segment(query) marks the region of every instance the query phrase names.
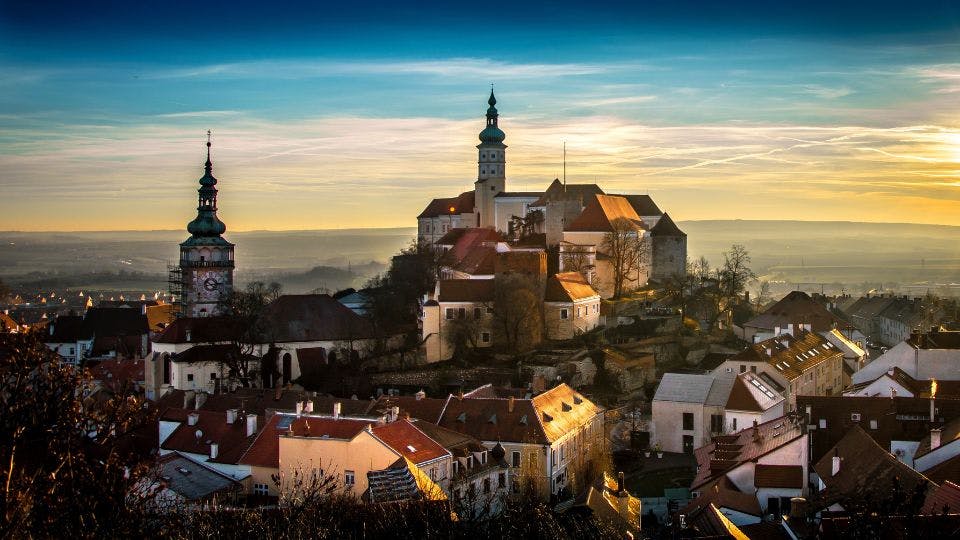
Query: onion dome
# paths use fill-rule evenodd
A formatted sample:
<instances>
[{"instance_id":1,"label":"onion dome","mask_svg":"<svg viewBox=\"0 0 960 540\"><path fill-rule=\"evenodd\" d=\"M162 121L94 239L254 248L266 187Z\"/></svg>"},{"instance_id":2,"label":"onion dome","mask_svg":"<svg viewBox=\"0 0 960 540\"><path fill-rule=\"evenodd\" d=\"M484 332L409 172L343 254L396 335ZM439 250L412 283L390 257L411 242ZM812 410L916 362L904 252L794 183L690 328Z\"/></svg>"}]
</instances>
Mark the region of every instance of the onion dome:
<instances>
[{"instance_id":1,"label":"onion dome","mask_svg":"<svg viewBox=\"0 0 960 540\"><path fill-rule=\"evenodd\" d=\"M502 144L505 138L505 134L498 126L498 112L496 108L496 99L492 88L488 101L489 107L486 114L487 121L486 126L479 135L480 141L484 143L498 143Z\"/></svg>"},{"instance_id":2,"label":"onion dome","mask_svg":"<svg viewBox=\"0 0 960 540\"><path fill-rule=\"evenodd\" d=\"M217 237L223 234L226 230L225 224L219 220L216 214L217 206L217 191L215 187L217 180L212 174L212 164L210 156L210 133L208 130L207 153L207 159L205 165L205 174L199 181L201 186L198 190L198 216L187 225L187 230L194 237Z\"/></svg>"}]
</instances>

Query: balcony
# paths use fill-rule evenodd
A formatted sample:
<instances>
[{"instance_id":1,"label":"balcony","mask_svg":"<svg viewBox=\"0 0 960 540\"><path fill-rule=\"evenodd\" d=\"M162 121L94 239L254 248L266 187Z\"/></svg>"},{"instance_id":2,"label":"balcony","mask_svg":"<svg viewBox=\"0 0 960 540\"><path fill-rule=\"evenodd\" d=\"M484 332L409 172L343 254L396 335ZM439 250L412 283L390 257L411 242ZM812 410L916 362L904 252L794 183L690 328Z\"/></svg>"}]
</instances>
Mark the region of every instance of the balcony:
<instances>
[{"instance_id":1,"label":"balcony","mask_svg":"<svg viewBox=\"0 0 960 540\"><path fill-rule=\"evenodd\" d=\"M209 267L224 268L234 268L234 260L208 261L193 261L181 259L180 262L180 266L186 268L205 268Z\"/></svg>"}]
</instances>

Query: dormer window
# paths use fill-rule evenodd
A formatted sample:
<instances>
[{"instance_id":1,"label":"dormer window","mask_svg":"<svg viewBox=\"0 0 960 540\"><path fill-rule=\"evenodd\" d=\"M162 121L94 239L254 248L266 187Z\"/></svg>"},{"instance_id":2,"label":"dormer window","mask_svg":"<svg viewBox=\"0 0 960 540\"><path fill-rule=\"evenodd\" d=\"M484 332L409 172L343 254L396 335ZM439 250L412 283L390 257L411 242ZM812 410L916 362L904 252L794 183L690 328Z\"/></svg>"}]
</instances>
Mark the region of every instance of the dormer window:
<instances>
[{"instance_id":1,"label":"dormer window","mask_svg":"<svg viewBox=\"0 0 960 540\"><path fill-rule=\"evenodd\" d=\"M481 464L486 464L487 460L487 453L488 452L484 451L480 453L480 456Z\"/></svg>"}]
</instances>

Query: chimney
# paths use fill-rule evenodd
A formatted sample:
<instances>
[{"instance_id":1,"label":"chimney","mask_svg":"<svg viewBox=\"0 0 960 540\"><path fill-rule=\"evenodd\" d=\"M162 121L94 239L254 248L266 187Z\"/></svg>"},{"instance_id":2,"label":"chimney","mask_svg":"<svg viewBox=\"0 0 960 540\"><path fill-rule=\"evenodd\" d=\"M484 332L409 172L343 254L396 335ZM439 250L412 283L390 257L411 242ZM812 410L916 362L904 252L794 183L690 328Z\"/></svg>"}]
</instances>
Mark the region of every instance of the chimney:
<instances>
[{"instance_id":1,"label":"chimney","mask_svg":"<svg viewBox=\"0 0 960 540\"><path fill-rule=\"evenodd\" d=\"M142 315L146 315L147 313L147 308L146 303L142 304L141 305L141 313Z\"/></svg>"},{"instance_id":2,"label":"chimney","mask_svg":"<svg viewBox=\"0 0 960 540\"><path fill-rule=\"evenodd\" d=\"M256 433L257 429L257 414L247 414L246 419L246 436L248 437L252 436Z\"/></svg>"},{"instance_id":3,"label":"chimney","mask_svg":"<svg viewBox=\"0 0 960 540\"><path fill-rule=\"evenodd\" d=\"M812 330L812 324L808 323L805 323L801 325L802 329L808 332L811 332Z\"/></svg>"},{"instance_id":4,"label":"chimney","mask_svg":"<svg viewBox=\"0 0 960 540\"><path fill-rule=\"evenodd\" d=\"M942 430L939 428L935 428L930 430L930 450L937 449L941 444L941 438Z\"/></svg>"},{"instance_id":5,"label":"chimney","mask_svg":"<svg viewBox=\"0 0 960 540\"><path fill-rule=\"evenodd\" d=\"M193 413L188 414L187 421L189 426L195 426L198 422L199 418L199 414L195 412L191 412Z\"/></svg>"},{"instance_id":6,"label":"chimney","mask_svg":"<svg viewBox=\"0 0 960 540\"><path fill-rule=\"evenodd\" d=\"M841 457L835 454L832 458L831 476L835 476L839 473L841 464Z\"/></svg>"},{"instance_id":7,"label":"chimney","mask_svg":"<svg viewBox=\"0 0 960 540\"><path fill-rule=\"evenodd\" d=\"M301 416L303 412L303 402L297 401L295 407L295 413L297 417Z\"/></svg>"},{"instance_id":8,"label":"chimney","mask_svg":"<svg viewBox=\"0 0 960 540\"><path fill-rule=\"evenodd\" d=\"M342 406L341 402L335 402L333 405L333 418L334 420L338 420L341 414L341 406Z\"/></svg>"},{"instance_id":9,"label":"chimney","mask_svg":"<svg viewBox=\"0 0 960 540\"><path fill-rule=\"evenodd\" d=\"M305 413L313 413L314 409L314 403L310 400L305 400L303 409Z\"/></svg>"},{"instance_id":10,"label":"chimney","mask_svg":"<svg viewBox=\"0 0 960 540\"><path fill-rule=\"evenodd\" d=\"M512 396L510 396L508 402L508 411L509 413L513 413L515 405L515 398Z\"/></svg>"},{"instance_id":11,"label":"chimney","mask_svg":"<svg viewBox=\"0 0 960 540\"><path fill-rule=\"evenodd\" d=\"M458 393L458 399L462 401L464 397L463 391L462 388L461 388Z\"/></svg>"},{"instance_id":12,"label":"chimney","mask_svg":"<svg viewBox=\"0 0 960 540\"><path fill-rule=\"evenodd\" d=\"M187 409L191 408L191 402L195 396L195 392L192 390L188 390L184 392L184 398L183 409Z\"/></svg>"},{"instance_id":13,"label":"chimney","mask_svg":"<svg viewBox=\"0 0 960 540\"><path fill-rule=\"evenodd\" d=\"M218 454L218 443L211 443L210 446L210 459L216 459Z\"/></svg>"},{"instance_id":14,"label":"chimney","mask_svg":"<svg viewBox=\"0 0 960 540\"><path fill-rule=\"evenodd\" d=\"M625 488L624 487L624 474L621 470L619 473L618 471L617 488L617 492L618 494L623 492Z\"/></svg>"},{"instance_id":15,"label":"chimney","mask_svg":"<svg viewBox=\"0 0 960 540\"><path fill-rule=\"evenodd\" d=\"M398 420L400 408L397 406L393 406L390 410L390 415L389 420L390 422L394 422Z\"/></svg>"},{"instance_id":16,"label":"chimney","mask_svg":"<svg viewBox=\"0 0 960 540\"><path fill-rule=\"evenodd\" d=\"M805 498L801 497L791 498L791 507L789 517L792 519L796 519L801 520L806 518L807 502Z\"/></svg>"},{"instance_id":17,"label":"chimney","mask_svg":"<svg viewBox=\"0 0 960 540\"><path fill-rule=\"evenodd\" d=\"M765 352L768 357L772 357L772 349L769 347L767 347Z\"/></svg>"},{"instance_id":18,"label":"chimney","mask_svg":"<svg viewBox=\"0 0 960 540\"><path fill-rule=\"evenodd\" d=\"M776 325L774 331L774 335L775 337L780 335L781 333L781 327L778 325Z\"/></svg>"},{"instance_id":19,"label":"chimney","mask_svg":"<svg viewBox=\"0 0 960 540\"><path fill-rule=\"evenodd\" d=\"M420 400L424 399L426 396L425 392L422 389L415 394L415 399L419 401Z\"/></svg>"},{"instance_id":20,"label":"chimney","mask_svg":"<svg viewBox=\"0 0 960 540\"><path fill-rule=\"evenodd\" d=\"M281 399L283 390L282 387L278 385L275 389L274 399L275 401L279 401Z\"/></svg>"},{"instance_id":21,"label":"chimney","mask_svg":"<svg viewBox=\"0 0 960 540\"><path fill-rule=\"evenodd\" d=\"M411 419L410 413L406 411L404 411L403 416L404 419L409 422Z\"/></svg>"},{"instance_id":22,"label":"chimney","mask_svg":"<svg viewBox=\"0 0 960 540\"><path fill-rule=\"evenodd\" d=\"M192 337L191 333L191 329L187 328L185 334L185 341L187 342L191 342L191 337Z\"/></svg>"},{"instance_id":23,"label":"chimney","mask_svg":"<svg viewBox=\"0 0 960 540\"><path fill-rule=\"evenodd\" d=\"M227 424L231 425L235 423L237 419L238 413L238 409L228 409L226 412L226 420Z\"/></svg>"},{"instance_id":24,"label":"chimney","mask_svg":"<svg viewBox=\"0 0 960 540\"><path fill-rule=\"evenodd\" d=\"M794 329L794 325L793 323L789 323L787 326L787 333L789 333L791 335L795 335Z\"/></svg>"},{"instance_id":25,"label":"chimney","mask_svg":"<svg viewBox=\"0 0 960 540\"><path fill-rule=\"evenodd\" d=\"M200 392L196 394L195 401L195 409L198 410L205 404L208 395L204 392Z\"/></svg>"}]
</instances>

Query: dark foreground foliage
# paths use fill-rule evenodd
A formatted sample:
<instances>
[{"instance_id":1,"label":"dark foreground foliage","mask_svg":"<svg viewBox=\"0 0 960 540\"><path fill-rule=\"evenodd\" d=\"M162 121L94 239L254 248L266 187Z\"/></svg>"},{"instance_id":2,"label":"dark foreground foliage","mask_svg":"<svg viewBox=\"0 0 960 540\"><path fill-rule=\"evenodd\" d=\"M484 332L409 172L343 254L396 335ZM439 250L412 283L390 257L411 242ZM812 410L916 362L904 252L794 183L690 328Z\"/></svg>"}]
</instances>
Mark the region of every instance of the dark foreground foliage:
<instances>
[{"instance_id":1,"label":"dark foreground foliage","mask_svg":"<svg viewBox=\"0 0 960 540\"><path fill-rule=\"evenodd\" d=\"M301 495L273 508L237 508L209 511L178 507L160 512L151 497L138 495L153 476L151 451L156 446L156 418L148 403L130 388L95 394L88 374L60 364L57 357L33 335L0 334L0 538L125 538L136 537L191 538L455 538L618 538L616 532L589 518L559 516L532 496L509 502L497 518L472 519L456 516L447 502L412 502L372 505L340 494L326 480L308 487Z\"/></svg>"}]
</instances>

